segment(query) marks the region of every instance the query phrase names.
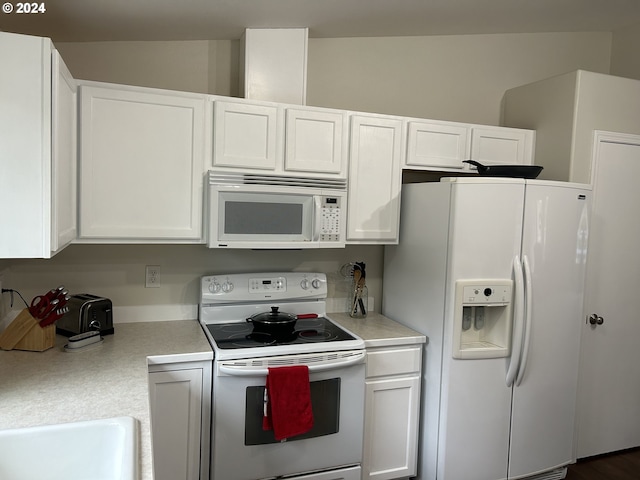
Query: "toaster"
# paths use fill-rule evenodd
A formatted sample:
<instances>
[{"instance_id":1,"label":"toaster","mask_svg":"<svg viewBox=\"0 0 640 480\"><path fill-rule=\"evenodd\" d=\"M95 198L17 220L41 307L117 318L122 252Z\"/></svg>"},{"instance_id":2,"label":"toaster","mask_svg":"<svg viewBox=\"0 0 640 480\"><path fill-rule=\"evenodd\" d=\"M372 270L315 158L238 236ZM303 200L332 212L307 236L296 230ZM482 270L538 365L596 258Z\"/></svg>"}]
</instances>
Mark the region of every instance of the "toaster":
<instances>
[{"instance_id":1,"label":"toaster","mask_svg":"<svg viewBox=\"0 0 640 480\"><path fill-rule=\"evenodd\" d=\"M95 330L100 331L101 335L114 334L112 311L112 303L109 299L85 293L83 294L72 295L67 303L70 311L56 322L56 333L69 337L82 333Z\"/></svg>"}]
</instances>

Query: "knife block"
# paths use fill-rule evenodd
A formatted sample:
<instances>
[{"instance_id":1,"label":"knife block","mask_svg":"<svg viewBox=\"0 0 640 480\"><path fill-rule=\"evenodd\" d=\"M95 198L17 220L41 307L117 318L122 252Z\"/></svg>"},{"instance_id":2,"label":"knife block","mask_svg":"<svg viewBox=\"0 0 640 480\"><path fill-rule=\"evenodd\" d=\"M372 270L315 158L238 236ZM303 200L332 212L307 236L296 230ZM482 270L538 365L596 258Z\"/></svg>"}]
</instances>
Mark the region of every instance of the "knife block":
<instances>
[{"instance_id":1,"label":"knife block","mask_svg":"<svg viewBox=\"0 0 640 480\"><path fill-rule=\"evenodd\" d=\"M29 351L37 351L41 352L53 347L55 343L55 325L50 325L44 328L39 326L39 322L29 313L28 309L24 309L18 315L7 327L0 335L0 348L4 350L10 350L15 349Z\"/></svg>"}]
</instances>

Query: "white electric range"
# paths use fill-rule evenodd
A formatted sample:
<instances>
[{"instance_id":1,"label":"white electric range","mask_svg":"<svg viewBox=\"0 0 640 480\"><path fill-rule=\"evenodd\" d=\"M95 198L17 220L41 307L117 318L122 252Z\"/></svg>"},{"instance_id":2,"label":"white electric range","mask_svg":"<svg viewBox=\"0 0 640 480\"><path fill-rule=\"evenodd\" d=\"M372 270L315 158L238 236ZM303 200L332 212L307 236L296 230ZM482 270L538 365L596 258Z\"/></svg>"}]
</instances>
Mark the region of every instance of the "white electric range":
<instances>
[{"instance_id":1,"label":"white electric range","mask_svg":"<svg viewBox=\"0 0 640 480\"><path fill-rule=\"evenodd\" d=\"M211 480L252 480L278 478L284 476L301 480L359 480L361 473L364 397L365 353L363 340L326 318L327 278L323 273L277 272L271 273L209 275L201 278L200 323L214 350ZM262 429L264 393L268 369L289 365L308 365L314 423L310 432L283 441L276 441L272 431ZM256 327L256 323L246 320L257 314L270 311L275 307L281 312L298 317L291 329L271 331Z\"/></svg>"}]
</instances>

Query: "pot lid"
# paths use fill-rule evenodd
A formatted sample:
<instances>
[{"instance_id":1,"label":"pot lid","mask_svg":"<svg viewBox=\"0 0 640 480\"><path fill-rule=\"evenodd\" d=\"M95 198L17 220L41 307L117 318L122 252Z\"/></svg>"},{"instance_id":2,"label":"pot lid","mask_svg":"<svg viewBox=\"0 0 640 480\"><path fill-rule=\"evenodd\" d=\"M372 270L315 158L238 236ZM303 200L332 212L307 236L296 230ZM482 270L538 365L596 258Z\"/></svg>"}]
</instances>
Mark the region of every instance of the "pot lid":
<instances>
[{"instance_id":1,"label":"pot lid","mask_svg":"<svg viewBox=\"0 0 640 480\"><path fill-rule=\"evenodd\" d=\"M248 318L247 321L273 324L286 323L292 322L298 319L296 315L284 312L280 312L278 306L272 306L270 312L263 312L255 314Z\"/></svg>"}]
</instances>

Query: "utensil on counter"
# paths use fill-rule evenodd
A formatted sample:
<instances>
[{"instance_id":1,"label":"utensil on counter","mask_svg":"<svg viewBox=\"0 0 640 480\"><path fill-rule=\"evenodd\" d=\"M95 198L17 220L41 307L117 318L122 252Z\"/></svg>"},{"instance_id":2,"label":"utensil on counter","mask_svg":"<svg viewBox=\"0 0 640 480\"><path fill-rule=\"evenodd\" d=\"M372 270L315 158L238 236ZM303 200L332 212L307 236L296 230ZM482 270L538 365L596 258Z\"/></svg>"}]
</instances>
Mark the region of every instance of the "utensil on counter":
<instances>
[{"instance_id":1,"label":"utensil on counter","mask_svg":"<svg viewBox=\"0 0 640 480\"><path fill-rule=\"evenodd\" d=\"M354 296L350 314L352 316L366 316L366 310L363 298L363 296L366 284L366 266L364 262L356 262L353 268L354 290ZM358 314L358 309L360 310L360 314Z\"/></svg>"},{"instance_id":2,"label":"utensil on counter","mask_svg":"<svg viewBox=\"0 0 640 480\"><path fill-rule=\"evenodd\" d=\"M476 166L479 175L484 176L505 177L531 179L537 178L543 169L543 166L531 165L484 165L479 162L472 160L464 160L463 163L467 163Z\"/></svg>"}]
</instances>

